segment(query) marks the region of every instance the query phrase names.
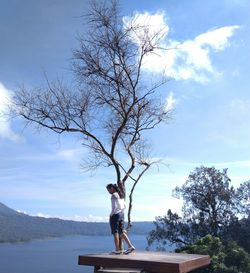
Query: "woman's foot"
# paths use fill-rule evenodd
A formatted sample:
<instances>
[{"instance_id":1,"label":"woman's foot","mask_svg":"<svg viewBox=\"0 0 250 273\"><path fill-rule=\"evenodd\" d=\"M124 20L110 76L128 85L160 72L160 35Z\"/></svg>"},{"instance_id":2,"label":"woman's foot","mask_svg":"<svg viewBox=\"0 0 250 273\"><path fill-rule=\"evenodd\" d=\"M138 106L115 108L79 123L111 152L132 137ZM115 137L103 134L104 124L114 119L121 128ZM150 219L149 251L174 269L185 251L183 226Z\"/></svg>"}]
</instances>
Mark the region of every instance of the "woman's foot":
<instances>
[{"instance_id":1,"label":"woman's foot","mask_svg":"<svg viewBox=\"0 0 250 273\"><path fill-rule=\"evenodd\" d=\"M135 249L135 247L133 246L129 247L124 253L124 254L128 254L134 251Z\"/></svg>"},{"instance_id":2,"label":"woman's foot","mask_svg":"<svg viewBox=\"0 0 250 273\"><path fill-rule=\"evenodd\" d=\"M114 255L118 255L122 254L122 251L120 250L113 250L113 252L112 250L110 254Z\"/></svg>"}]
</instances>

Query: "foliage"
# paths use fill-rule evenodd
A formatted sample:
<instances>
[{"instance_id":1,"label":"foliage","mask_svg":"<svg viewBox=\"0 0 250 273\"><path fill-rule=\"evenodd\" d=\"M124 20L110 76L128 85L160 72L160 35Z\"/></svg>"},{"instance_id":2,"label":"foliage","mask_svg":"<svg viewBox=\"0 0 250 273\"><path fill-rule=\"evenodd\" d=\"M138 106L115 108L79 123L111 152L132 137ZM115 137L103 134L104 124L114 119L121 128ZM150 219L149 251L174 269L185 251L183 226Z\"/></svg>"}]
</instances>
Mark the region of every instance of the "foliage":
<instances>
[{"instance_id":1,"label":"foliage","mask_svg":"<svg viewBox=\"0 0 250 273\"><path fill-rule=\"evenodd\" d=\"M242 211L244 212L246 216L249 216L250 214L250 180L241 184L239 188L237 190L238 206L241 207Z\"/></svg>"},{"instance_id":2,"label":"foliage","mask_svg":"<svg viewBox=\"0 0 250 273\"><path fill-rule=\"evenodd\" d=\"M184 202L183 210L184 214L184 219L191 218L193 222L198 222L205 234L219 235L222 227L227 226L231 221L237 209L235 205L235 198L236 194L234 188L229 186L230 179L227 175L227 169L225 169L221 172L213 167L206 167L202 166L195 169L189 176L187 180L181 188L177 187L175 188L174 193L177 197L181 196Z\"/></svg>"},{"instance_id":3,"label":"foliage","mask_svg":"<svg viewBox=\"0 0 250 273\"><path fill-rule=\"evenodd\" d=\"M237 242L237 244L244 248L249 254L250 252L250 216L247 217L249 218L245 218L238 220L237 220L231 223L224 237L226 238L224 239L231 239Z\"/></svg>"},{"instance_id":4,"label":"foliage","mask_svg":"<svg viewBox=\"0 0 250 273\"><path fill-rule=\"evenodd\" d=\"M198 240L195 244L187 246L177 250L177 252L186 253L197 254L210 255L211 259L211 263L207 268L198 269L193 272L198 273L250 273L250 255L246 252L233 241L227 243L223 243L218 237L213 237L212 235L208 235Z\"/></svg>"},{"instance_id":5,"label":"foliage","mask_svg":"<svg viewBox=\"0 0 250 273\"><path fill-rule=\"evenodd\" d=\"M166 78L148 80L149 75L144 73L142 68L145 58L153 54L165 32L164 28L158 31L151 30L149 25L139 25L134 21L127 20L125 25L116 1L91 1L89 13L85 16L87 31L78 37L79 43L78 49L74 50L72 63L75 80L74 86L69 86L61 81L51 82L47 80L46 86L33 89L21 88L15 93L12 106L13 114L24 118L28 124L34 125L38 128L48 129L58 134L67 133L76 134L90 153L83 165L86 170L95 170L101 166L113 166L117 184L125 192L127 180L132 182L128 217L129 223L132 204L132 194L138 182L151 165L155 163L150 155L150 147L144 136L146 131L151 130L156 126L169 118L170 112L165 106L165 102L156 93L157 89L166 82Z\"/></svg>"},{"instance_id":6,"label":"foliage","mask_svg":"<svg viewBox=\"0 0 250 273\"><path fill-rule=\"evenodd\" d=\"M167 215L162 217L156 217L156 221L154 222L155 226L154 230L150 231L148 239L148 246L152 246L156 244L156 250L164 250L168 244L181 245L185 245L193 242L198 238L194 231L197 229L196 224L189 221L184 222L182 218L176 213L174 213L170 210L168 210Z\"/></svg>"},{"instance_id":7,"label":"foliage","mask_svg":"<svg viewBox=\"0 0 250 273\"><path fill-rule=\"evenodd\" d=\"M150 232L148 239L148 246L154 246L155 244L157 249L164 249L167 243L173 244L179 247L194 243L196 240L209 234L219 237L224 240L234 240L248 251L250 248L249 218L243 218L248 210L249 206L249 182L243 183L236 191L230 184L230 179L227 175L227 170L220 171L212 167L207 167L201 166L193 171L189 176L186 182L182 187L178 187L174 189L174 196L183 199L183 217L169 210L165 216L160 217L156 217L155 225L155 229ZM241 217L239 221L238 217Z\"/></svg>"}]
</instances>

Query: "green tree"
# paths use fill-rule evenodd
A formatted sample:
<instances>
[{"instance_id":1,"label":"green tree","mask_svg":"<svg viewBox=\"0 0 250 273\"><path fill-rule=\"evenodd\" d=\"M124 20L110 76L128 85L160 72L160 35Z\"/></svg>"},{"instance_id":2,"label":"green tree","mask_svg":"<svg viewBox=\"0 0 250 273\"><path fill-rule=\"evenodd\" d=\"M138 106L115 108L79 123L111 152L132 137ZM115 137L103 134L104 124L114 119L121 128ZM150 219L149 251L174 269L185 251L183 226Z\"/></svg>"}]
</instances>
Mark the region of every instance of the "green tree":
<instances>
[{"instance_id":1,"label":"green tree","mask_svg":"<svg viewBox=\"0 0 250 273\"><path fill-rule=\"evenodd\" d=\"M249 254L250 252L250 218L248 215L248 218L243 218L239 220L237 219L233 222L230 225L226 233L227 237L226 235L225 238L230 240L231 239L237 242L237 244L244 248Z\"/></svg>"},{"instance_id":2,"label":"green tree","mask_svg":"<svg viewBox=\"0 0 250 273\"><path fill-rule=\"evenodd\" d=\"M238 206L241 207L241 211L248 217L250 216L250 180L241 184L239 188L237 190L237 194Z\"/></svg>"},{"instance_id":3,"label":"green tree","mask_svg":"<svg viewBox=\"0 0 250 273\"><path fill-rule=\"evenodd\" d=\"M202 166L197 168L192 172L190 174L187 180L182 187L176 187L174 191L174 195L179 198L182 197L184 203L183 207L184 219L191 218L193 222L198 222L205 234L211 234L216 236L220 233L222 228L228 226L237 211L236 202L236 193L234 188L228 184L231 181L227 174L227 169L220 171L212 167L206 167Z\"/></svg>"},{"instance_id":4,"label":"green tree","mask_svg":"<svg viewBox=\"0 0 250 273\"><path fill-rule=\"evenodd\" d=\"M210 255L211 259L211 263L207 268L198 269L193 272L197 273L250 273L250 256L243 248L239 247L236 243L232 241L225 243L222 242L218 237L214 237L210 235L208 235L198 240L198 241L193 244L182 248L177 250L178 253L184 253Z\"/></svg>"},{"instance_id":5,"label":"green tree","mask_svg":"<svg viewBox=\"0 0 250 273\"><path fill-rule=\"evenodd\" d=\"M227 168L222 171L217 170L213 167L207 167L201 166L192 171L187 180L182 187L178 187L174 189L173 193L175 197L183 199L183 217L169 210L166 216L156 218L155 225L155 229L150 232L148 239L149 246L155 246L162 249L169 243L179 246L187 245L194 242L199 238L203 237L209 234L223 238L228 239L232 238L233 228L237 229L238 216L244 216L246 205L240 206L243 196L245 196L245 191L243 191L243 187L236 191L230 184L230 179L227 174ZM249 184L244 184L245 187ZM238 194L243 192L244 194Z\"/></svg>"},{"instance_id":6,"label":"green tree","mask_svg":"<svg viewBox=\"0 0 250 273\"><path fill-rule=\"evenodd\" d=\"M250 253L250 180L243 183L237 188L236 193L236 199L237 205L241 213L241 215L240 219L236 218L232 222L229 227L226 233L228 239L231 239L235 241L249 253Z\"/></svg>"},{"instance_id":7,"label":"green tree","mask_svg":"<svg viewBox=\"0 0 250 273\"><path fill-rule=\"evenodd\" d=\"M157 31L151 29L149 25L140 25L132 20L125 23L120 13L117 1L91 1L89 13L85 18L87 31L79 37L79 47L73 52L73 69L75 82L72 87L61 81L51 82L47 81L44 87L31 89L21 88L16 92L13 101L12 108L14 115L23 117L27 122L41 129L47 129L59 134L68 133L75 134L81 140L84 147L88 149L89 155L83 165L86 170L95 170L99 167L113 167L116 182L122 191L126 192L127 183L129 180L131 190L129 196L128 222L131 222L132 197L135 187L143 175L155 162L150 154L150 146L145 136L147 131L154 129L156 126L170 117L170 111L166 107L165 100L157 94L158 87L166 83L166 78L150 79L150 75L143 70L143 63L146 57L154 53L165 33L164 29Z\"/></svg>"},{"instance_id":8,"label":"green tree","mask_svg":"<svg viewBox=\"0 0 250 273\"><path fill-rule=\"evenodd\" d=\"M191 219L187 219L185 220L176 213L174 213L169 209L166 216L160 216L156 217L155 225L155 229L150 232L148 238L148 244L150 248L155 246L157 250L165 250L166 246L172 244L178 246L187 245L194 242L198 238L196 230L200 227L196 223L191 221Z\"/></svg>"}]
</instances>

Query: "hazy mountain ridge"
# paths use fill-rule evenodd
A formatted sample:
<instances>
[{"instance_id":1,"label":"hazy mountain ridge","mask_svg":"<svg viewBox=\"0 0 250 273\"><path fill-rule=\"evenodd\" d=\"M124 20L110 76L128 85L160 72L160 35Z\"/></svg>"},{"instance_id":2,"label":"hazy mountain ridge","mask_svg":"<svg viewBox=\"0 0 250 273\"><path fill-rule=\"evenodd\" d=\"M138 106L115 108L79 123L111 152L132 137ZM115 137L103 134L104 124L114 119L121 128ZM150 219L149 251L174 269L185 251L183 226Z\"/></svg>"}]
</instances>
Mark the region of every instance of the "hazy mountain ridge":
<instances>
[{"instance_id":1,"label":"hazy mountain ridge","mask_svg":"<svg viewBox=\"0 0 250 273\"><path fill-rule=\"evenodd\" d=\"M41 239L49 237L57 237L69 235L88 235L92 236L103 235L110 235L110 229L108 223L81 222L66 220L55 218L47 218L30 216L16 211L0 203L0 242L15 242L26 241L34 239ZM143 234L147 235L149 231L153 229L153 222L135 222L131 231L131 234Z\"/></svg>"}]
</instances>

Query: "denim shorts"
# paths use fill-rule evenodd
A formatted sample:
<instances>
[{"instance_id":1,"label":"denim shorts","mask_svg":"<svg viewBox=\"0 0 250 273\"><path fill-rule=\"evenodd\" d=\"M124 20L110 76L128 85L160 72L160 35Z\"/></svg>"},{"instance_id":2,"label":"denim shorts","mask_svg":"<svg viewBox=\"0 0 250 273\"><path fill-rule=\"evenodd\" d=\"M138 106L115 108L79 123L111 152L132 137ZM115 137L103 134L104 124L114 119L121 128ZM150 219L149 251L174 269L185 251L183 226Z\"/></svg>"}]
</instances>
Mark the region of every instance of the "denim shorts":
<instances>
[{"instance_id":1,"label":"denim shorts","mask_svg":"<svg viewBox=\"0 0 250 273\"><path fill-rule=\"evenodd\" d=\"M110 223L111 233L114 234L118 233L119 234L123 234L124 224L124 215L123 213L119 213L117 214L113 214L110 218Z\"/></svg>"}]
</instances>

